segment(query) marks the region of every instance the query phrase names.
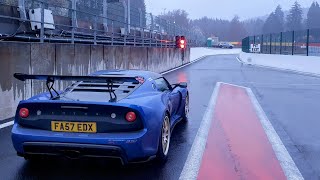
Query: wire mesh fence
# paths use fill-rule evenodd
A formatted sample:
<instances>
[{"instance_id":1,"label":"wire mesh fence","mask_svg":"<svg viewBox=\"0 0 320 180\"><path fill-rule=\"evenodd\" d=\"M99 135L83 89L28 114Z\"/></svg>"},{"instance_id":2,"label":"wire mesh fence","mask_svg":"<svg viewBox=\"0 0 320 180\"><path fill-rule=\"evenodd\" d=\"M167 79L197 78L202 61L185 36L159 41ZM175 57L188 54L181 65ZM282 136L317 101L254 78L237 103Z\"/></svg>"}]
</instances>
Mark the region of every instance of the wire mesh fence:
<instances>
[{"instance_id":1,"label":"wire mesh fence","mask_svg":"<svg viewBox=\"0 0 320 180\"><path fill-rule=\"evenodd\" d=\"M126 0L0 0L0 24L2 28L0 30L0 40L12 40L44 42L81 43L87 43L113 45L149 46L164 47L171 47L175 46L175 37L178 35L186 36L189 46L199 46L204 44L206 38L198 31L194 31L192 28L188 28L181 27L172 22L146 12L144 6L137 5L136 1ZM54 21L48 21L48 13L52 15ZM39 16L33 18L30 16Z\"/></svg>"},{"instance_id":2,"label":"wire mesh fence","mask_svg":"<svg viewBox=\"0 0 320 180\"><path fill-rule=\"evenodd\" d=\"M259 53L268 54L276 54L293 55L316 56L320 56L320 29L306 29L308 30L295 31L283 32L279 33L267 34L247 37L242 40L242 48L243 52L247 52L248 53L252 52L253 45L260 45L260 49Z\"/></svg>"}]
</instances>

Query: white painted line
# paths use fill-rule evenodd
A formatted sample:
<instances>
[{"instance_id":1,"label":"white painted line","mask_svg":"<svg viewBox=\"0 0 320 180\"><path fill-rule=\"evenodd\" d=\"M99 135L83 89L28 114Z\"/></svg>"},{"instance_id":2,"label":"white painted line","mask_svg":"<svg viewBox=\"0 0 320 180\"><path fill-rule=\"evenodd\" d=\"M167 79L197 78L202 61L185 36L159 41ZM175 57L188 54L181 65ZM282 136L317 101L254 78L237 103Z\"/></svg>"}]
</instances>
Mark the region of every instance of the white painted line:
<instances>
[{"instance_id":1,"label":"white painted line","mask_svg":"<svg viewBox=\"0 0 320 180\"><path fill-rule=\"evenodd\" d=\"M219 81L216 85L209 102L208 106L204 115L196 136L194 141L193 142L192 146L185 164L183 169L180 175L179 180L196 180L197 178L202 159L206 144L208 135L212 120L215 106L218 94L220 87L220 83Z\"/></svg>"},{"instance_id":2,"label":"white painted line","mask_svg":"<svg viewBox=\"0 0 320 180\"><path fill-rule=\"evenodd\" d=\"M9 121L9 122L2 124L0 124L0 129L10 126L14 124L14 121Z\"/></svg>"},{"instance_id":3,"label":"white painted line","mask_svg":"<svg viewBox=\"0 0 320 180\"><path fill-rule=\"evenodd\" d=\"M241 63L242 64L244 64L244 62L238 57L236 57L237 61Z\"/></svg>"},{"instance_id":4,"label":"white painted line","mask_svg":"<svg viewBox=\"0 0 320 180\"><path fill-rule=\"evenodd\" d=\"M163 75L171 72L184 67L192 64L208 56L203 56L195 60L183 65L172 69L161 73L159 74Z\"/></svg>"},{"instance_id":5,"label":"white painted line","mask_svg":"<svg viewBox=\"0 0 320 180\"><path fill-rule=\"evenodd\" d=\"M287 179L294 180L302 180L304 179L301 173L290 155L287 150L277 133L268 119L265 113L260 105L257 100L257 99L254 94L250 88L246 88L246 90L255 108L255 110L263 127L268 138L271 144L279 162L287 178Z\"/></svg>"},{"instance_id":6,"label":"white painted line","mask_svg":"<svg viewBox=\"0 0 320 180\"><path fill-rule=\"evenodd\" d=\"M246 89L247 87L233 84L228 83L224 82L219 82L220 84L224 84L237 87Z\"/></svg>"}]
</instances>

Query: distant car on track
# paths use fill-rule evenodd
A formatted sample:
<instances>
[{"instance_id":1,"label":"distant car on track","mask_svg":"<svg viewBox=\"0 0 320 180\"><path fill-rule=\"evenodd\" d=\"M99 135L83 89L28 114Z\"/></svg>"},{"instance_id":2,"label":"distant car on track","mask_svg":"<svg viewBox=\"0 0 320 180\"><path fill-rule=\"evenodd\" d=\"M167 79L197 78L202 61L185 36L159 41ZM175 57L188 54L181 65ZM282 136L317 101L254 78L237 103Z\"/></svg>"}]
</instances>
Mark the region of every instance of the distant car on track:
<instances>
[{"instance_id":1,"label":"distant car on track","mask_svg":"<svg viewBox=\"0 0 320 180\"><path fill-rule=\"evenodd\" d=\"M226 42L220 42L218 45L218 47L223 48L233 49L234 47L235 46L230 43Z\"/></svg>"},{"instance_id":2,"label":"distant car on track","mask_svg":"<svg viewBox=\"0 0 320 180\"><path fill-rule=\"evenodd\" d=\"M165 161L168 155L171 134L174 127L180 120L187 120L189 109L189 99L187 87L187 83L183 82L171 86L166 79L159 74L147 71L125 70L113 70L111 71L99 71L87 76L66 76L14 74L15 78L22 81L29 79L46 81L49 92L40 94L20 102L17 108L14 125L12 131L12 139L14 147L18 155L30 159L44 156L65 157L73 159L97 157L102 158L118 158L124 164L132 162L143 162L157 157L161 162ZM73 84L60 93L53 88L54 81L73 81Z\"/></svg>"}]
</instances>

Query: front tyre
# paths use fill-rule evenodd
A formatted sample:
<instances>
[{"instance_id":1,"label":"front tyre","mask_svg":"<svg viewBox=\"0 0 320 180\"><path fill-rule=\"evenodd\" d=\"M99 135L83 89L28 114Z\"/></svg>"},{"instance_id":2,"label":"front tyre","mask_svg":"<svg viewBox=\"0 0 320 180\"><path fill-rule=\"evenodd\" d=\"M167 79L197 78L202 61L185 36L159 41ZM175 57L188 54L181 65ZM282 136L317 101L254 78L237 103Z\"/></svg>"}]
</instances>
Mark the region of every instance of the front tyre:
<instances>
[{"instance_id":1,"label":"front tyre","mask_svg":"<svg viewBox=\"0 0 320 180\"><path fill-rule=\"evenodd\" d=\"M158 149L157 157L158 161L159 161L162 163L166 162L169 150L171 134L170 120L168 114L166 114L163 120L161 131L161 132Z\"/></svg>"}]
</instances>

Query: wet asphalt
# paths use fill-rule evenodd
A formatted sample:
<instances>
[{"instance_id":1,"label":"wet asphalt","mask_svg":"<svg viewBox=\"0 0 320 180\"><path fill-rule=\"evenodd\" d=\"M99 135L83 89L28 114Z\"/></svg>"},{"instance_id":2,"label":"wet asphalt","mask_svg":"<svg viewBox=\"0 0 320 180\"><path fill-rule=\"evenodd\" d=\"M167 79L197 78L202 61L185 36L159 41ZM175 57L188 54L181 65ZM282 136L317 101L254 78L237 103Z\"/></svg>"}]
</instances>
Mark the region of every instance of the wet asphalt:
<instances>
[{"instance_id":1,"label":"wet asphalt","mask_svg":"<svg viewBox=\"0 0 320 180\"><path fill-rule=\"evenodd\" d=\"M318 110L320 106L320 78L288 72L269 69L246 65L243 65L236 60L236 55L219 55L207 57L190 65L169 73L165 75L169 82L174 83L184 81L188 82L188 86L190 94L190 115L189 122L185 123L181 123L176 126L172 135L169 156L167 163L163 165L153 162L141 164L136 164L123 167L116 162L96 161L80 161L58 160L50 160L38 162L29 162L17 156L12 146L10 136L11 126L0 130L0 179L86 179L164 179L168 180L173 179L178 179L182 170L186 160L216 82L223 82L246 86L252 89L261 105L305 179L320 179L320 111Z\"/></svg>"}]
</instances>

